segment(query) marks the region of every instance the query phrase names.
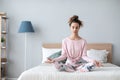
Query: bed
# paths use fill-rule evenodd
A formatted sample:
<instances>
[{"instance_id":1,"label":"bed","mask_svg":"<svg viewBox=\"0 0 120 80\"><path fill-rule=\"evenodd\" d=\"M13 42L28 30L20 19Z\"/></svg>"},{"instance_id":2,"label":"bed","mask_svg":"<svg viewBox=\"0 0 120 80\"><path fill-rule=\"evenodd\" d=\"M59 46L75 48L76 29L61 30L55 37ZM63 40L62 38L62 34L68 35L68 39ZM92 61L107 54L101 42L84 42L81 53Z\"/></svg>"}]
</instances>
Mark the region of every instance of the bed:
<instances>
[{"instance_id":1,"label":"bed","mask_svg":"<svg viewBox=\"0 0 120 80\"><path fill-rule=\"evenodd\" d=\"M88 50L92 49L101 50L105 50L109 51L108 55L107 56L107 62L102 64L104 65L101 67L96 67L93 71L89 72L81 72L77 71L73 72L60 72L56 69L55 68L53 64L43 63L42 63L39 65L35 67L25 71L22 73L21 74L18 79L19 80L120 80L120 67L119 67L116 65L112 64L112 44L108 43L90 43L92 44L88 44L87 47ZM57 49L61 48L61 44L59 43L49 43L47 44L43 44L43 47L46 48L53 49Z\"/></svg>"}]
</instances>

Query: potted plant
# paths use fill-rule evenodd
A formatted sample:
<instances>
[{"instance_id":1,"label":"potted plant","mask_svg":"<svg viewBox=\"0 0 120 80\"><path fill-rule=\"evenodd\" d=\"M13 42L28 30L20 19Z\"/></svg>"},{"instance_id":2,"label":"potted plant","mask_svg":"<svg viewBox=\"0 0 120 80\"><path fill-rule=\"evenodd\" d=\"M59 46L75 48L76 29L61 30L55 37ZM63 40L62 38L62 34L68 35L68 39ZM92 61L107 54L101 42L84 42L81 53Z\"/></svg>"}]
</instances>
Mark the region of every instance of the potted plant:
<instances>
[{"instance_id":1,"label":"potted plant","mask_svg":"<svg viewBox=\"0 0 120 80\"><path fill-rule=\"evenodd\" d=\"M1 37L1 46L4 46L5 38L3 37Z\"/></svg>"}]
</instances>

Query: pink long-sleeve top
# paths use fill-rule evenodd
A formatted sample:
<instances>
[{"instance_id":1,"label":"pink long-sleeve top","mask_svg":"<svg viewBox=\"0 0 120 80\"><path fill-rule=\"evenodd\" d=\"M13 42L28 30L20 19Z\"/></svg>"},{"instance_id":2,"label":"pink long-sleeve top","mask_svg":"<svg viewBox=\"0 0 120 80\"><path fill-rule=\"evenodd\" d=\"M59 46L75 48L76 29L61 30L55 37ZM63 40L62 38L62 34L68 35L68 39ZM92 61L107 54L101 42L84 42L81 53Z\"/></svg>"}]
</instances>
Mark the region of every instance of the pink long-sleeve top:
<instances>
[{"instance_id":1,"label":"pink long-sleeve top","mask_svg":"<svg viewBox=\"0 0 120 80\"><path fill-rule=\"evenodd\" d=\"M79 61L82 57L85 61L90 62L93 60L87 57L87 52L86 47L87 43L85 39L75 40L71 40L71 39L67 37L68 38L63 39L62 44L62 53L60 54L63 54L59 57L54 59L55 61L59 61L63 60L67 58L66 64L68 64L68 63L72 65L75 65L78 61L79 63Z\"/></svg>"}]
</instances>

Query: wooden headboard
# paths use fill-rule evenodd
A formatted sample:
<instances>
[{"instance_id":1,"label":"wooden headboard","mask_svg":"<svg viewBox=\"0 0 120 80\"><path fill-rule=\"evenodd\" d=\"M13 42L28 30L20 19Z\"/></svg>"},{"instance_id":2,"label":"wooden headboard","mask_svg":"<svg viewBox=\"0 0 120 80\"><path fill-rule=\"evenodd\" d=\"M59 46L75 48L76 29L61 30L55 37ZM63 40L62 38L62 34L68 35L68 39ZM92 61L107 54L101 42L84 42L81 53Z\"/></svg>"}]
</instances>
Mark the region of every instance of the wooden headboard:
<instances>
[{"instance_id":1,"label":"wooden headboard","mask_svg":"<svg viewBox=\"0 0 120 80\"><path fill-rule=\"evenodd\" d=\"M106 50L109 51L108 57L108 61L106 62L112 63L112 44L110 43L88 43L87 46L87 50L92 49L102 50ZM61 43L46 43L42 45L44 48L61 48Z\"/></svg>"}]
</instances>

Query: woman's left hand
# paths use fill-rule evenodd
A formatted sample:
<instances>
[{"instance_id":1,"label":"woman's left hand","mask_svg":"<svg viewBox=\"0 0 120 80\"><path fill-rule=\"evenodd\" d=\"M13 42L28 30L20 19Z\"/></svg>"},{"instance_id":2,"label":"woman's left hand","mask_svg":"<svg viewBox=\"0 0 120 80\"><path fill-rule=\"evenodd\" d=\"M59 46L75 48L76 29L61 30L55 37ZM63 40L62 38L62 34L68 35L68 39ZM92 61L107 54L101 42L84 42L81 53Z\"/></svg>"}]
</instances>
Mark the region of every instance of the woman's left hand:
<instances>
[{"instance_id":1,"label":"woman's left hand","mask_svg":"<svg viewBox=\"0 0 120 80\"><path fill-rule=\"evenodd\" d=\"M95 63L95 66L100 67L102 66L102 63L99 61L93 60L94 61L92 61L94 65Z\"/></svg>"}]
</instances>

